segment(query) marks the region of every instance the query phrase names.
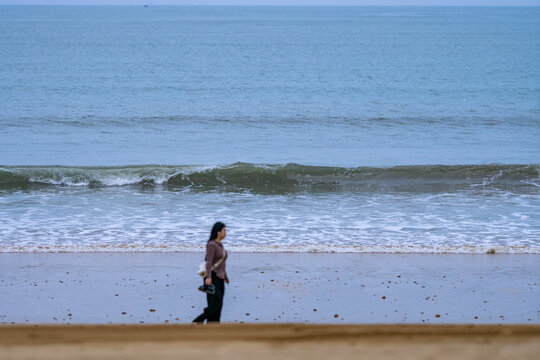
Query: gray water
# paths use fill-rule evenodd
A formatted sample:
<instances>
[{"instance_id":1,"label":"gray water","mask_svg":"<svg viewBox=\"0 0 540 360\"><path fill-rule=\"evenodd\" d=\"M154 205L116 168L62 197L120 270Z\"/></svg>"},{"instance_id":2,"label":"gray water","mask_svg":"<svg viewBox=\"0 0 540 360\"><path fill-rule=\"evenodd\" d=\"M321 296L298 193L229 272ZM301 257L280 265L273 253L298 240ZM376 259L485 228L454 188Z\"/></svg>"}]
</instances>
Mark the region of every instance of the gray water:
<instances>
[{"instance_id":1,"label":"gray water","mask_svg":"<svg viewBox=\"0 0 540 360\"><path fill-rule=\"evenodd\" d=\"M540 8L302 7L1 7L0 15L0 251L159 251L200 249L214 220L227 221L232 249L250 251L483 252L493 248L501 252L540 252Z\"/></svg>"}]
</instances>

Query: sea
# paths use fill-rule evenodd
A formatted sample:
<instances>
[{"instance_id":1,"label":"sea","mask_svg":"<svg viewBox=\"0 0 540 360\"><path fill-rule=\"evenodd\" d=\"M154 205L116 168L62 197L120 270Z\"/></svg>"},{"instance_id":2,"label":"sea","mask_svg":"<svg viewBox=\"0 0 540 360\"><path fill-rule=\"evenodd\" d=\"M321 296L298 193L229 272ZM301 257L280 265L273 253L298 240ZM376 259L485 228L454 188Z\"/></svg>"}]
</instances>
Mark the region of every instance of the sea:
<instances>
[{"instance_id":1,"label":"sea","mask_svg":"<svg viewBox=\"0 0 540 360\"><path fill-rule=\"evenodd\" d=\"M278 7L116 6L0 6L0 252L152 252L203 251L214 221L227 224L226 248L233 252L494 253L540 253L540 7Z\"/></svg>"}]
</instances>

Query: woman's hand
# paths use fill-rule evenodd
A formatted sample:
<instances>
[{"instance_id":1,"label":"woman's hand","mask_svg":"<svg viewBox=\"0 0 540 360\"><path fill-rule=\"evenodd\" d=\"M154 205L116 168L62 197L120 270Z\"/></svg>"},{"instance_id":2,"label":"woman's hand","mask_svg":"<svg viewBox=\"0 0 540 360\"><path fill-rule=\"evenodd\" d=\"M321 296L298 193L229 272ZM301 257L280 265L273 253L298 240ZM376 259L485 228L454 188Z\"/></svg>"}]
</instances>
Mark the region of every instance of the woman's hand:
<instances>
[{"instance_id":1,"label":"woman's hand","mask_svg":"<svg viewBox=\"0 0 540 360\"><path fill-rule=\"evenodd\" d=\"M212 279L210 278L205 278L205 285L209 286L210 285L212 284Z\"/></svg>"},{"instance_id":2,"label":"woman's hand","mask_svg":"<svg viewBox=\"0 0 540 360\"><path fill-rule=\"evenodd\" d=\"M225 283L228 284L229 284L229 279L227 276L225 279Z\"/></svg>"}]
</instances>

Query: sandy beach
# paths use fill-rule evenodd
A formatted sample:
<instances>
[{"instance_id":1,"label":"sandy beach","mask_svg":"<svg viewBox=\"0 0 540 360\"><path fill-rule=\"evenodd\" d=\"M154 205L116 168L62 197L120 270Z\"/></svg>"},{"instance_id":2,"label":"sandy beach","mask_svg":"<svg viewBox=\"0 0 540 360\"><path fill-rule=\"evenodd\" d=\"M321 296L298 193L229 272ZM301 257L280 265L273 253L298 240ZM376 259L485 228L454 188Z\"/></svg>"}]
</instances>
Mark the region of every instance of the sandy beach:
<instances>
[{"instance_id":1,"label":"sandy beach","mask_svg":"<svg viewBox=\"0 0 540 360\"><path fill-rule=\"evenodd\" d=\"M538 278L540 263L538 255L383 254L231 253L227 265L231 283L226 289L222 321L228 323L412 324L540 324L540 285ZM187 324L201 312L206 302L205 295L197 290L201 281L195 271L203 253L0 253L0 324Z\"/></svg>"},{"instance_id":2,"label":"sandy beach","mask_svg":"<svg viewBox=\"0 0 540 360\"><path fill-rule=\"evenodd\" d=\"M227 289L221 325L196 326L189 323L205 306L205 295L195 290L200 281L194 270L203 255L199 253L26 253L22 254L0 254L0 359L145 359L153 356L162 359L199 359L206 356L215 359L329 359L380 359L536 359L540 349L539 289L536 276L540 273L538 255L353 254L231 253L228 265L231 284Z\"/></svg>"},{"instance_id":3,"label":"sandy beach","mask_svg":"<svg viewBox=\"0 0 540 360\"><path fill-rule=\"evenodd\" d=\"M378 358L393 359L535 359L540 349L540 325L452 325L318 325L290 324L286 325L225 324L216 326L174 325L114 325L68 326L0 326L0 359L145 359L152 356L162 359L198 359L202 358L225 359L325 359L332 358L349 359Z\"/></svg>"},{"instance_id":4,"label":"sandy beach","mask_svg":"<svg viewBox=\"0 0 540 360\"><path fill-rule=\"evenodd\" d=\"M205 295L195 290L201 281L194 272L203 255L199 253L0 253L0 359L145 359L153 356L162 359L199 359L203 357L218 359L329 359L380 359L535 359L540 350L540 321L538 276L539 270L538 255L379 254L231 253L228 267L231 283L226 290L222 324L197 326L190 323L205 305Z\"/></svg>"}]
</instances>

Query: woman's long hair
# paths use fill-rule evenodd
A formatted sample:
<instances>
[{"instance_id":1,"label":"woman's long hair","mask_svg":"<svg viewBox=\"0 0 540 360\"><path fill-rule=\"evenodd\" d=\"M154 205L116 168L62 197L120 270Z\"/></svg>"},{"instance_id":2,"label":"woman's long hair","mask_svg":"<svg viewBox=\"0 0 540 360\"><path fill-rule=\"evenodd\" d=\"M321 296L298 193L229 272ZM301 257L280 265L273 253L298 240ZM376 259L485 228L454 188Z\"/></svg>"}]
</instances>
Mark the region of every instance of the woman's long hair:
<instances>
[{"instance_id":1,"label":"woman's long hair","mask_svg":"<svg viewBox=\"0 0 540 360\"><path fill-rule=\"evenodd\" d=\"M210 237L208 241L211 241L217 239L218 233L219 232L226 226L224 223L220 222L216 222L213 226L211 232Z\"/></svg>"}]
</instances>

